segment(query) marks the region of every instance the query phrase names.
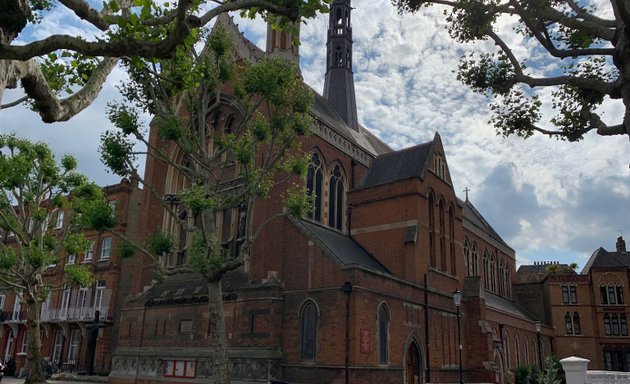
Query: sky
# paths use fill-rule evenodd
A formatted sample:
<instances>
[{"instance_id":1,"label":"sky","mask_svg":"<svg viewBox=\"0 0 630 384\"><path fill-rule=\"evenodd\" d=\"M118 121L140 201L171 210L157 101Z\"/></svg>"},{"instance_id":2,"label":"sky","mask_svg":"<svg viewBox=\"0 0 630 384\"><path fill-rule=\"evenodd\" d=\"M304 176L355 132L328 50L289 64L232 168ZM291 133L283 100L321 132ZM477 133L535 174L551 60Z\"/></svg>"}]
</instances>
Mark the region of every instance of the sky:
<instances>
[{"instance_id":1,"label":"sky","mask_svg":"<svg viewBox=\"0 0 630 384\"><path fill-rule=\"evenodd\" d=\"M399 15L388 0L354 0L352 13L354 74L359 122L396 150L431 140L436 132L440 132L456 194L464 200L464 188L470 188L469 199L493 227L516 252L518 265L542 261L576 262L580 269L598 247L614 251L616 238L622 234L630 242L630 143L627 136L603 137L590 133L579 143L568 143L538 135L528 139L500 137L488 122L490 118L489 99L473 92L457 81L455 72L460 57L470 51L489 49L489 43L458 45L447 35L441 9L424 9L415 15ZM118 183L118 177L107 173L99 160L98 145L101 132L112 128L105 116L105 104L119 97L115 86L126 80L123 70L115 69L108 79L100 96L92 106L66 123L43 124L36 113L23 106L0 111L0 133L16 132L20 136L49 143L58 155L70 152L80 160L80 170L102 185ZM307 84L322 93L324 81L326 35L328 16L323 15L301 27L301 71ZM55 33L78 33L89 38L93 32L60 7L56 7L39 25L26 31L20 38L25 41ZM513 34L508 40L520 57L528 57L533 70L543 73L557 69L531 42ZM266 27L261 21L237 20L246 36L264 50ZM602 108L604 121L619 121L623 113L623 106L609 101ZM2 103L7 103L21 96L20 90L6 91ZM513 20L501 20L502 31L512 29Z\"/></svg>"}]
</instances>

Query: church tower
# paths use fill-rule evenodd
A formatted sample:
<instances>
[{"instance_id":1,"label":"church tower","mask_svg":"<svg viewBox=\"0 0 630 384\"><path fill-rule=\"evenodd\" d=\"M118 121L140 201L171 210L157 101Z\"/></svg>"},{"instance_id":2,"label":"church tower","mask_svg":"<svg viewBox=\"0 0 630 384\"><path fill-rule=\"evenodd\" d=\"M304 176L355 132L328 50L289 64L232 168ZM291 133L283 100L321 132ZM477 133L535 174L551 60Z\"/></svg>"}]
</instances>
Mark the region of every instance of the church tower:
<instances>
[{"instance_id":1,"label":"church tower","mask_svg":"<svg viewBox=\"0 0 630 384\"><path fill-rule=\"evenodd\" d=\"M287 31L282 31L274 29L271 23L268 23L267 28L266 52L269 54L276 55L287 59L299 65L299 44L294 44L294 40L299 40L300 21L298 20L291 23L291 30Z\"/></svg>"},{"instance_id":2,"label":"church tower","mask_svg":"<svg viewBox=\"0 0 630 384\"><path fill-rule=\"evenodd\" d=\"M327 68L323 95L352 129L359 131L352 67L352 32L350 16L351 12L351 0L333 0L330 11L327 44Z\"/></svg>"}]
</instances>

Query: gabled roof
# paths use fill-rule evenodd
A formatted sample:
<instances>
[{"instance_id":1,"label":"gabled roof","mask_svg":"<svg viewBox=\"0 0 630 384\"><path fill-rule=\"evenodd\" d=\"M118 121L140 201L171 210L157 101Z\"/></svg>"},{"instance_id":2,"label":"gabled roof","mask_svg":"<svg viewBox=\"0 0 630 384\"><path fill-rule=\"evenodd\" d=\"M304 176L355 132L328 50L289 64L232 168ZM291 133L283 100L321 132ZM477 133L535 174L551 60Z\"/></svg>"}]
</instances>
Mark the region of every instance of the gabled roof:
<instances>
[{"instance_id":1,"label":"gabled roof","mask_svg":"<svg viewBox=\"0 0 630 384\"><path fill-rule=\"evenodd\" d=\"M464 219L474 226L478 228L489 235L493 239L502 245L508 248L513 252L514 251L501 237L493 228L483 217L470 201L468 200L465 201L459 200L460 204L463 205L463 211L462 209Z\"/></svg>"},{"instance_id":2,"label":"gabled roof","mask_svg":"<svg viewBox=\"0 0 630 384\"><path fill-rule=\"evenodd\" d=\"M359 267L383 273L389 274L390 273L385 266L380 263L377 259L370 254L353 239L349 236L306 220L292 219L296 226L314 243L338 264L342 267Z\"/></svg>"},{"instance_id":3,"label":"gabled roof","mask_svg":"<svg viewBox=\"0 0 630 384\"><path fill-rule=\"evenodd\" d=\"M425 173L428 166L428 161L433 151L435 140L397 151L384 154L377 157L372 164L360 184L360 187L368 187L411 178L417 178L424 179Z\"/></svg>"},{"instance_id":4,"label":"gabled roof","mask_svg":"<svg viewBox=\"0 0 630 384\"><path fill-rule=\"evenodd\" d=\"M592 254L585 266L582 270L580 274L588 274L591 268L630 268L630 252L610 252L601 247Z\"/></svg>"}]
</instances>

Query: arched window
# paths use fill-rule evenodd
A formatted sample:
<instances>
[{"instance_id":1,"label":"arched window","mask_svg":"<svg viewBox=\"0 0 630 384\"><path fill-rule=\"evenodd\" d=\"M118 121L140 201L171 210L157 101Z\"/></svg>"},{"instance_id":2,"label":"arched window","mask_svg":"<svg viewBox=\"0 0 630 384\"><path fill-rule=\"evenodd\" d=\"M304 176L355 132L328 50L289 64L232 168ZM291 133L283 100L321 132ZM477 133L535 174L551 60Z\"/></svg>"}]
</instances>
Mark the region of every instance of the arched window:
<instances>
[{"instance_id":1,"label":"arched window","mask_svg":"<svg viewBox=\"0 0 630 384\"><path fill-rule=\"evenodd\" d=\"M503 336L503 343L505 359L506 368L510 369L510 356L509 337L507 331L504 331Z\"/></svg>"},{"instance_id":2,"label":"arched window","mask_svg":"<svg viewBox=\"0 0 630 384\"><path fill-rule=\"evenodd\" d=\"M503 295L504 294L503 287L504 289L503 279L504 275L503 274L503 264L502 260L499 261L498 272L498 276L499 282L498 286L499 290L499 295Z\"/></svg>"},{"instance_id":3,"label":"arched window","mask_svg":"<svg viewBox=\"0 0 630 384\"><path fill-rule=\"evenodd\" d=\"M573 322L573 326L574 334L578 335L581 334L581 330L580 323L579 314L576 312L574 312L572 318Z\"/></svg>"},{"instance_id":4,"label":"arched window","mask_svg":"<svg viewBox=\"0 0 630 384\"><path fill-rule=\"evenodd\" d=\"M216 130L219 125L221 118L221 111L222 110L216 109L213 114L212 117L211 124L214 130L215 129Z\"/></svg>"},{"instance_id":5,"label":"arched window","mask_svg":"<svg viewBox=\"0 0 630 384\"><path fill-rule=\"evenodd\" d=\"M573 327L572 316L567 312L564 317L565 325L565 330L566 334L573 334Z\"/></svg>"},{"instance_id":6,"label":"arched window","mask_svg":"<svg viewBox=\"0 0 630 384\"><path fill-rule=\"evenodd\" d=\"M478 262L477 251L476 242L474 241L472 242L471 251L472 272L473 277L474 276L478 276Z\"/></svg>"},{"instance_id":7,"label":"arched window","mask_svg":"<svg viewBox=\"0 0 630 384\"><path fill-rule=\"evenodd\" d=\"M339 164L336 164L331 171L329 187L329 209L328 222L329 226L341 230L343 229L345 187L344 186L344 178Z\"/></svg>"},{"instance_id":8,"label":"arched window","mask_svg":"<svg viewBox=\"0 0 630 384\"><path fill-rule=\"evenodd\" d=\"M436 266L435 253L435 215L434 210L435 208L434 197L432 193L430 193L428 198L429 212L429 240L430 264L431 268Z\"/></svg>"},{"instance_id":9,"label":"arched window","mask_svg":"<svg viewBox=\"0 0 630 384\"><path fill-rule=\"evenodd\" d=\"M234 115L230 115L226 120L226 122L224 126L224 134L228 135L234 133L234 129L235 119Z\"/></svg>"},{"instance_id":10,"label":"arched window","mask_svg":"<svg viewBox=\"0 0 630 384\"><path fill-rule=\"evenodd\" d=\"M490 275L489 266L489 259L488 254L486 250L484 250L482 258L483 260L483 271L484 275L483 279L484 281L484 287L485 289L489 289L489 279Z\"/></svg>"},{"instance_id":11,"label":"arched window","mask_svg":"<svg viewBox=\"0 0 630 384\"><path fill-rule=\"evenodd\" d=\"M303 305L300 316L301 318L301 336L300 353L302 361L315 361L316 353L316 339L318 316L317 308L314 302L308 301Z\"/></svg>"},{"instance_id":12,"label":"arched window","mask_svg":"<svg viewBox=\"0 0 630 384\"><path fill-rule=\"evenodd\" d=\"M524 348L525 364L528 365L530 360L529 357L529 341L527 337L525 337L524 344Z\"/></svg>"},{"instance_id":13,"label":"arched window","mask_svg":"<svg viewBox=\"0 0 630 384\"><path fill-rule=\"evenodd\" d=\"M463 246L464 260L466 268L467 274L468 276L472 276L472 268L470 256L470 245L467 237L465 237Z\"/></svg>"},{"instance_id":14,"label":"arched window","mask_svg":"<svg viewBox=\"0 0 630 384\"><path fill-rule=\"evenodd\" d=\"M312 197L312 205L310 214L310 218L321 223L322 217L322 208L323 186L323 173L322 162L318 153L313 153L310 162L307 173L307 191Z\"/></svg>"},{"instance_id":15,"label":"arched window","mask_svg":"<svg viewBox=\"0 0 630 384\"><path fill-rule=\"evenodd\" d=\"M521 365L520 348L520 341L518 335L515 335L515 356L516 362L515 360L516 366L517 367L519 367Z\"/></svg>"},{"instance_id":16,"label":"arched window","mask_svg":"<svg viewBox=\"0 0 630 384\"><path fill-rule=\"evenodd\" d=\"M449 249L450 253L451 273L454 277L457 273L456 261L455 250L455 234L454 213L453 206L451 205L448 212L449 220Z\"/></svg>"},{"instance_id":17,"label":"arched window","mask_svg":"<svg viewBox=\"0 0 630 384\"><path fill-rule=\"evenodd\" d=\"M444 201L440 198L439 205L439 214L440 236L440 269L445 272L447 268L446 265L446 248L445 217L445 208Z\"/></svg>"},{"instance_id":18,"label":"arched window","mask_svg":"<svg viewBox=\"0 0 630 384\"><path fill-rule=\"evenodd\" d=\"M379 364L388 364L389 340L388 334L389 322L389 315L387 307L384 303L379 306L378 319L379 355Z\"/></svg>"},{"instance_id":19,"label":"arched window","mask_svg":"<svg viewBox=\"0 0 630 384\"><path fill-rule=\"evenodd\" d=\"M490 273L491 271L490 280L490 289L492 292L496 292L496 266L495 257L494 253L490 253Z\"/></svg>"}]
</instances>

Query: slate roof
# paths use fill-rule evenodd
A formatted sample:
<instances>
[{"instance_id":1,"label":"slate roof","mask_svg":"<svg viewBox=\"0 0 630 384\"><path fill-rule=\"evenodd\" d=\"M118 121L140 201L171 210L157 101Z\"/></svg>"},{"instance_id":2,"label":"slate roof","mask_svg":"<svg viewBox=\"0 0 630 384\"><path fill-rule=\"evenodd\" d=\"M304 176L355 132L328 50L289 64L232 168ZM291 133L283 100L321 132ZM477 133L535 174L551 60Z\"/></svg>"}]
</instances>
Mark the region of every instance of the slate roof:
<instances>
[{"instance_id":1,"label":"slate roof","mask_svg":"<svg viewBox=\"0 0 630 384\"><path fill-rule=\"evenodd\" d=\"M177 305L181 304L204 303L208 301L207 283L202 275L197 273L182 273L168 276L164 281L153 286L133 301L144 302L146 306Z\"/></svg>"},{"instance_id":2,"label":"slate roof","mask_svg":"<svg viewBox=\"0 0 630 384\"><path fill-rule=\"evenodd\" d=\"M581 274L588 274L591 267L592 268L630 268L630 252L610 252L601 247L594 252L585 266L582 270Z\"/></svg>"},{"instance_id":3,"label":"slate roof","mask_svg":"<svg viewBox=\"0 0 630 384\"><path fill-rule=\"evenodd\" d=\"M532 316L528 314L525 310L512 301L488 292L485 292L486 305L491 308L505 312L515 316L531 320L533 320Z\"/></svg>"},{"instance_id":4,"label":"slate roof","mask_svg":"<svg viewBox=\"0 0 630 384\"><path fill-rule=\"evenodd\" d=\"M324 122L334 129L344 137L365 150L374 156L391 152L392 148L390 147L367 129L359 125L359 132L356 131L347 125L347 124L330 103L323 97L317 91L313 90L314 98L314 103L311 112L316 118Z\"/></svg>"},{"instance_id":5,"label":"slate roof","mask_svg":"<svg viewBox=\"0 0 630 384\"><path fill-rule=\"evenodd\" d=\"M349 236L306 220L291 219L301 231L335 261L343 267L360 267L383 273L389 274L388 269Z\"/></svg>"},{"instance_id":6,"label":"slate roof","mask_svg":"<svg viewBox=\"0 0 630 384\"><path fill-rule=\"evenodd\" d=\"M360 187L368 187L383 184L394 181L402 180L417 177L423 179L428 165L428 160L431 155L434 141L431 141L393 152L387 153L377 157L373 162L360 184Z\"/></svg>"},{"instance_id":7,"label":"slate roof","mask_svg":"<svg viewBox=\"0 0 630 384\"><path fill-rule=\"evenodd\" d=\"M465 201L459 200L460 204L463 205L463 218L473 225L477 227L486 233L488 233L490 237L511 250L514 251L501 237L493 228L483 217L470 201L468 200Z\"/></svg>"}]
</instances>

